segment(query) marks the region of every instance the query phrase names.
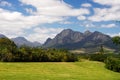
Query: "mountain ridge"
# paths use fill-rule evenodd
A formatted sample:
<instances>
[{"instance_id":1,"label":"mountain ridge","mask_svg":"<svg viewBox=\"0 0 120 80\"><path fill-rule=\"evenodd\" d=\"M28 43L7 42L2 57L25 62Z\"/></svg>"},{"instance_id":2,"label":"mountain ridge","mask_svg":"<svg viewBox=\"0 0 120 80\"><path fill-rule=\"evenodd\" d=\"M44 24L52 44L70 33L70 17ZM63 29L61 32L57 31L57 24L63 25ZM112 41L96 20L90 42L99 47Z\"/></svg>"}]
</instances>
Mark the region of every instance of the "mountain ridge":
<instances>
[{"instance_id":1,"label":"mountain ridge","mask_svg":"<svg viewBox=\"0 0 120 80\"><path fill-rule=\"evenodd\" d=\"M73 49L87 48L100 47L98 46L102 45L109 48L115 48L115 46L112 42L112 38L108 35L102 33L98 31L91 32L89 31L88 30L83 33L76 31L74 31L70 29L66 29L62 31L58 34L52 39L49 41L44 42L48 44L43 44L43 46L47 48L47 47L50 48L48 47L52 48L50 47L55 48L63 48L72 50Z\"/></svg>"},{"instance_id":2,"label":"mountain ridge","mask_svg":"<svg viewBox=\"0 0 120 80\"><path fill-rule=\"evenodd\" d=\"M116 49L116 47L112 42L112 37L111 37L108 35L102 33L98 31L96 31L92 32L88 30L84 32L83 33L78 31L74 31L71 29L64 29L64 30L57 34L53 39L49 38L45 41L43 45L38 42L31 42L23 37L18 37L10 39L15 42L14 43L18 46L27 45L25 46L34 47L38 47L40 46L46 48L63 48L73 50L73 49L90 48L88 49L92 48L95 48L100 46L101 45L102 45L109 48L114 49ZM5 35L1 34L0 33L0 38L3 37L8 38Z\"/></svg>"},{"instance_id":3,"label":"mountain ridge","mask_svg":"<svg viewBox=\"0 0 120 80\"><path fill-rule=\"evenodd\" d=\"M15 44L19 47L25 45L25 46L34 47L38 47L42 45L38 42L36 40L35 42L31 42L26 39L23 37L15 37L17 38L13 38L10 40L14 41Z\"/></svg>"}]
</instances>

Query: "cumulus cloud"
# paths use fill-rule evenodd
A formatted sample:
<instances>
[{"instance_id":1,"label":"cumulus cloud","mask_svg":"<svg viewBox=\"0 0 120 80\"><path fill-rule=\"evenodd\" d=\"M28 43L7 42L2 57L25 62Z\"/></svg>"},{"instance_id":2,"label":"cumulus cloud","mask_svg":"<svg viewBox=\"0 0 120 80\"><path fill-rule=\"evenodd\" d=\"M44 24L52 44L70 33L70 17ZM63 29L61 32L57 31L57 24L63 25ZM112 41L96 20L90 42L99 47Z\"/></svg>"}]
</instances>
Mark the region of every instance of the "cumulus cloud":
<instances>
[{"instance_id":1,"label":"cumulus cloud","mask_svg":"<svg viewBox=\"0 0 120 80\"><path fill-rule=\"evenodd\" d=\"M33 0L33 2L29 0L22 0L23 3L32 5L37 8L37 13L35 13L39 15L52 16L53 17L54 15L57 19L58 17L73 16L77 16L85 14L89 14L89 11L86 9L80 8L82 9L73 9L72 6L69 5L63 2L60 2L60 0L50 0L52 1L48 0L44 1ZM39 1L39 5L38 3Z\"/></svg>"},{"instance_id":2,"label":"cumulus cloud","mask_svg":"<svg viewBox=\"0 0 120 80\"><path fill-rule=\"evenodd\" d=\"M50 16L48 17L40 15L42 16L24 16L22 13L18 12L13 12L6 10L0 8L0 32L6 35L9 35L10 37L13 36L23 36L25 34L25 30L28 29L29 29L43 23L44 23L48 22L46 23L52 23L57 21L61 21L62 19L63 18L50 17Z\"/></svg>"},{"instance_id":3,"label":"cumulus cloud","mask_svg":"<svg viewBox=\"0 0 120 80\"><path fill-rule=\"evenodd\" d=\"M35 41L36 40L42 43L44 43L44 41L48 38L54 38L57 34L63 30L63 28L53 28L41 27L39 28L37 27L33 29L34 33L27 36L27 40L28 39L32 41Z\"/></svg>"},{"instance_id":4,"label":"cumulus cloud","mask_svg":"<svg viewBox=\"0 0 120 80\"><path fill-rule=\"evenodd\" d=\"M64 16L77 16L85 14L89 14L89 10L87 9L82 8L78 9L74 9L71 5L67 4L64 2L60 0L43 0L45 1L39 0L20 0L21 2L27 5L31 5L35 7L37 10L36 14L40 15L51 16L61 17Z\"/></svg>"},{"instance_id":5,"label":"cumulus cloud","mask_svg":"<svg viewBox=\"0 0 120 80\"><path fill-rule=\"evenodd\" d=\"M94 0L94 2L95 2L102 5L111 6L109 8L103 7L105 8L94 8L94 15L89 17L88 20L95 21L95 22L108 21L113 21L120 20L120 14L119 16L120 12L120 0Z\"/></svg>"},{"instance_id":6,"label":"cumulus cloud","mask_svg":"<svg viewBox=\"0 0 120 80\"><path fill-rule=\"evenodd\" d=\"M2 8L0 8L0 33L2 33L10 37L23 36L28 35L26 31L27 30L29 30L36 27L37 26L41 29L39 29L37 29L41 31L49 28L42 28L42 30L38 25L39 25L47 23L64 22L64 24L68 24L71 22L67 21L69 17L73 16L74 17L82 16L83 15L88 14L90 13L88 9L84 8L80 8L78 9L74 8L70 5L61 0L42 0L44 1L40 0L18 0L20 1L22 5L30 5L37 9L36 10L35 12L30 8L25 8L26 12L32 14L30 15L25 16L27 15L25 15L21 12L16 11L12 11L6 10ZM51 37L55 36L55 34L59 32L62 29L57 29L59 30L58 32L56 28L55 29L57 32L54 31L54 35L53 33L51 34L44 34L43 36L43 33L39 33L39 36L37 33L39 32L33 31L36 33L30 33L28 38L32 40L33 41L34 41L38 40L44 42L47 37ZM2 4L4 6L9 6L13 5L3 0L0 4ZM32 39L32 36L34 36L37 38ZM48 30L52 31L51 29ZM44 41L43 39L44 37Z\"/></svg>"}]
</instances>

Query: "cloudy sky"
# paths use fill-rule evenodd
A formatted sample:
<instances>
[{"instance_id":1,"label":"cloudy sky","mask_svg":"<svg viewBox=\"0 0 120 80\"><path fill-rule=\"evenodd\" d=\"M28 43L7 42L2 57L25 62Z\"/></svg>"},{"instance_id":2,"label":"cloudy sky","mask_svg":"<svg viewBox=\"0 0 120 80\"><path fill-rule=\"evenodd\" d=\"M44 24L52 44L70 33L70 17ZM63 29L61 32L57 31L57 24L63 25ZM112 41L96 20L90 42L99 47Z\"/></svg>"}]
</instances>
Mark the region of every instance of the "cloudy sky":
<instances>
[{"instance_id":1,"label":"cloudy sky","mask_svg":"<svg viewBox=\"0 0 120 80\"><path fill-rule=\"evenodd\" d=\"M87 30L94 31L98 31L102 32L111 36L118 35L120 35L120 0L0 0L0 34L3 34L9 37L9 38L13 38L18 36L22 36L31 41L38 41L42 43L49 37L53 38L54 36L64 29L68 29L69 28L78 31L83 32Z\"/></svg>"}]
</instances>

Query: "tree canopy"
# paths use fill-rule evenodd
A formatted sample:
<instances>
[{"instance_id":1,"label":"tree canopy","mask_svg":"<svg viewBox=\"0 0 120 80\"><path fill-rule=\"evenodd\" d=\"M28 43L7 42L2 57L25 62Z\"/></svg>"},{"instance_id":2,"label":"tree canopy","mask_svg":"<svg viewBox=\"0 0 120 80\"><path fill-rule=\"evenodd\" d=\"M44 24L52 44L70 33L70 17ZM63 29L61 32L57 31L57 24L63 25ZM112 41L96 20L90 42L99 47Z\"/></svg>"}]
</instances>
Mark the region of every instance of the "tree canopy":
<instances>
[{"instance_id":1,"label":"tree canopy","mask_svg":"<svg viewBox=\"0 0 120 80\"><path fill-rule=\"evenodd\" d=\"M116 36L112 38L113 43L117 45L120 45L120 36Z\"/></svg>"}]
</instances>

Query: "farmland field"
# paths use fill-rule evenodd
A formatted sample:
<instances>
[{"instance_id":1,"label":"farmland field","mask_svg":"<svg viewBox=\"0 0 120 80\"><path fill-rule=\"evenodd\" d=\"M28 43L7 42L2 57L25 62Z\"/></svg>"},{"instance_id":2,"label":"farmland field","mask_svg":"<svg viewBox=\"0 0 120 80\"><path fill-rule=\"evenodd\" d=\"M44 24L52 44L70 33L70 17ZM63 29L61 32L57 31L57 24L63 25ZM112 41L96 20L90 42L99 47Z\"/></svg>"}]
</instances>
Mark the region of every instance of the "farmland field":
<instances>
[{"instance_id":1,"label":"farmland field","mask_svg":"<svg viewBox=\"0 0 120 80\"><path fill-rule=\"evenodd\" d=\"M37 63L33 62L27 63L28 62L22 63L6 63L0 62L0 80L120 80L120 73L115 72L108 70L104 67L105 65L104 63L93 61L83 61L81 62L52 62L54 63L50 62L41 62Z\"/></svg>"}]
</instances>

